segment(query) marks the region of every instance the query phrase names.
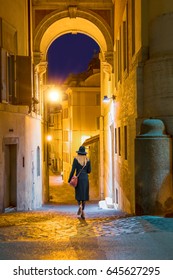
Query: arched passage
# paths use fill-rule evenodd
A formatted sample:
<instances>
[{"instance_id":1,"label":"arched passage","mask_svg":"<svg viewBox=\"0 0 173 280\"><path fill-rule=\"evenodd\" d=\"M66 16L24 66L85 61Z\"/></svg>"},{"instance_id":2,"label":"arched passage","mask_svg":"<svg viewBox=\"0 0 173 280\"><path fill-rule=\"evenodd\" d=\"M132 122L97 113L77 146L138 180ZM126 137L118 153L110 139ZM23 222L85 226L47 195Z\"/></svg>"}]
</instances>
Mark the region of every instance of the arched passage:
<instances>
[{"instance_id":1,"label":"arched passage","mask_svg":"<svg viewBox=\"0 0 173 280\"><path fill-rule=\"evenodd\" d=\"M47 68L47 54L49 47L53 41L62 35L69 33L82 33L92 38L99 45L100 49L100 55L101 67L100 71L101 79L101 99L103 99L103 96L108 94L114 90L109 87L113 86L112 80L113 60L113 31L103 18L91 11L85 10L80 10L75 7L70 7L64 11L55 11L51 13L44 17L35 30L34 34L33 43L33 49L35 69L35 77L39 82L34 83L36 84L40 83L40 93L38 95L41 99L43 95L41 91L41 87L43 83L42 75L46 72ZM104 136L103 129L100 133L100 183L99 181L100 189L100 193L104 195L104 171L103 167L104 157ZM101 114L103 117L103 109L101 103ZM112 155L105 155L110 158ZM45 170L44 174L48 174ZM35 92L38 90L36 88ZM103 195L101 198L103 199Z\"/></svg>"},{"instance_id":2,"label":"arched passage","mask_svg":"<svg viewBox=\"0 0 173 280\"><path fill-rule=\"evenodd\" d=\"M34 55L35 65L41 61L45 61L48 48L53 41L60 36L67 33L75 33L79 32L88 35L96 41L100 47L104 59L105 53L113 53L113 34L110 28L104 20L97 15L90 11L84 11L76 10L75 15L70 14L69 10L61 12L54 12L45 17L38 26L35 31L34 38Z\"/></svg>"}]
</instances>

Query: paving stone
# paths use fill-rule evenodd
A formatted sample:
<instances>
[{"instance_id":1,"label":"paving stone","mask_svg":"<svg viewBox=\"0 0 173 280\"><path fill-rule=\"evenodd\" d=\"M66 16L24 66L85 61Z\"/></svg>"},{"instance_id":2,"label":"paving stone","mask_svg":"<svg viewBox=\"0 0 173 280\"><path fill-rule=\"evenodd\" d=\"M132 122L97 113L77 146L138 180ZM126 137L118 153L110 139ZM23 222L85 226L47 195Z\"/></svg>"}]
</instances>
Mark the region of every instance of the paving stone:
<instances>
[{"instance_id":1,"label":"paving stone","mask_svg":"<svg viewBox=\"0 0 173 280\"><path fill-rule=\"evenodd\" d=\"M52 199L49 204L44 205L39 209L35 211L21 212L11 212L0 214L0 258L10 259L11 257L8 252L7 248L13 244L17 251L12 252L13 258L30 259L84 259L105 259L117 259L125 256L125 252L128 252L127 258L135 258L134 249L129 254L129 249L133 247L132 241L138 243L138 248L136 255L138 258L141 250L141 258L148 258L150 255L157 258L160 252L169 258L173 258L173 251L168 243L173 244L173 218L169 218L149 216L130 216L125 213L113 209L105 210L98 208L98 202L88 202L86 206L86 219L84 220L76 215L78 207L74 199L74 190L67 185L58 180L58 184L55 180L50 189ZM163 242L163 250L159 248L154 247L155 253L149 247L156 246L152 239L154 235L155 240L162 240L159 236L166 236L167 241ZM28 244L32 244L33 251L20 252L21 248L18 243L22 244L24 242L26 248ZM68 189L68 200L64 200L64 189ZM45 248L39 252L39 244ZM85 256L82 256L82 249L87 252ZM115 250L118 250L118 255L115 255ZM119 244L124 245L120 250ZM46 253L46 246L50 252ZM148 245L147 240L152 243ZM145 247L147 243L148 248ZM142 254L143 249L144 257ZM129 247L127 245L129 241Z\"/></svg>"}]
</instances>

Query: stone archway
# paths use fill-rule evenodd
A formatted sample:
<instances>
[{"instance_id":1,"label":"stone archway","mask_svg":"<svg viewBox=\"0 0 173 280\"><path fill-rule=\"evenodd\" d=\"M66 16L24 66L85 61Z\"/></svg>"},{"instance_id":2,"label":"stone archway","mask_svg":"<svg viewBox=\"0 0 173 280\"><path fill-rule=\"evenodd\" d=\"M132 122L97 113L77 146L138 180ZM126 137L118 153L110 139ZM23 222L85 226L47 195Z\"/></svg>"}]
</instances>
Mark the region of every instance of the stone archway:
<instances>
[{"instance_id":1,"label":"stone archway","mask_svg":"<svg viewBox=\"0 0 173 280\"><path fill-rule=\"evenodd\" d=\"M77 8L77 6L69 6L67 10L61 11L56 10L46 15L40 22L37 26L33 34L33 57L35 68L35 77L37 77L40 84L42 86L42 75L46 72L47 66L47 54L49 47L53 41L62 35L69 33L82 33L90 37L95 40L100 47L101 77L101 101L104 95L109 95L108 92L113 92L113 87L111 90L110 86L114 87L112 82L113 74L113 70L114 66L113 59L113 30L102 17L90 10ZM104 186L105 185L104 178L104 135L103 130L107 131L107 128L102 128L102 131L100 131L100 168L99 172L100 176L99 188L102 195L101 198L104 199L104 193L107 193ZM41 92L41 87L38 96L44 96ZM101 103L101 114L103 118L103 110ZM46 174L48 172L42 172Z\"/></svg>"},{"instance_id":2,"label":"stone archway","mask_svg":"<svg viewBox=\"0 0 173 280\"><path fill-rule=\"evenodd\" d=\"M43 18L43 19L39 24L36 29L34 33L34 38L33 40L34 46L33 50L34 54L34 64L37 64L42 61L45 61L48 48L53 41L60 36L66 33L75 33L79 32L89 36L97 42L100 47L102 54L103 59L105 59L105 55L108 57L112 56L113 50L113 33L111 29L107 23L100 17L91 11L84 10L78 10L77 7L69 7L69 9L61 12L55 11ZM113 62L112 58L109 62L109 64L112 59Z\"/></svg>"}]
</instances>

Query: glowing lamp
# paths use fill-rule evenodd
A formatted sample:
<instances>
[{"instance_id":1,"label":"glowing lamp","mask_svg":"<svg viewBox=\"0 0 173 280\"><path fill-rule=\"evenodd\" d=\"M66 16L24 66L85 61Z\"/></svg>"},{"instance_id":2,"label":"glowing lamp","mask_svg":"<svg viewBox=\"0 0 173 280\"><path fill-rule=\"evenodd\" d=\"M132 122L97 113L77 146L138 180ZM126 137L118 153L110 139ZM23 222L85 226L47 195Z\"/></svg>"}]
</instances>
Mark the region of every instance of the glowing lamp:
<instances>
[{"instance_id":1,"label":"glowing lamp","mask_svg":"<svg viewBox=\"0 0 173 280\"><path fill-rule=\"evenodd\" d=\"M111 98L113 101L116 99L115 95L113 95L110 97L109 98L106 94L103 99L104 104L105 103L108 103Z\"/></svg>"},{"instance_id":2,"label":"glowing lamp","mask_svg":"<svg viewBox=\"0 0 173 280\"><path fill-rule=\"evenodd\" d=\"M48 142L52 141L52 136L51 135L47 135L46 139L47 139Z\"/></svg>"},{"instance_id":3,"label":"glowing lamp","mask_svg":"<svg viewBox=\"0 0 173 280\"><path fill-rule=\"evenodd\" d=\"M60 99L60 91L57 89L50 89L48 93L48 97L49 101L54 102L58 102Z\"/></svg>"}]
</instances>

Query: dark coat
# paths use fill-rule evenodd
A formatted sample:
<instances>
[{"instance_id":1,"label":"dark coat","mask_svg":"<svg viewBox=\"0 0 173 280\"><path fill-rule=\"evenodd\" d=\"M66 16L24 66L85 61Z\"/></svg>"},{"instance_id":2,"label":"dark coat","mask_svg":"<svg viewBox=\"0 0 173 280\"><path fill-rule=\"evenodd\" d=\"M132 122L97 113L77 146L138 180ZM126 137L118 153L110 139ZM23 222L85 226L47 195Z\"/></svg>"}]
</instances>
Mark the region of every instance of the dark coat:
<instances>
[{"instance_id":1,"label":"dark coat","mask_svg":"<svg viewBox=\"0 0 173 280\"><path fill-rule=\"evenodd\" d=\"M89 184L88 173L92 172L91 171L91 165L89 160L88 160L85 167L83 169L78 178L78 184L76 188L75 189L75 199L78 201L85 201L89 200ZM76 175L79 173L83 166L80 164L76 158L74 158L73 162L72 167L68 181L69 182L76 171Z\"/></svg>"}]
</instances>

